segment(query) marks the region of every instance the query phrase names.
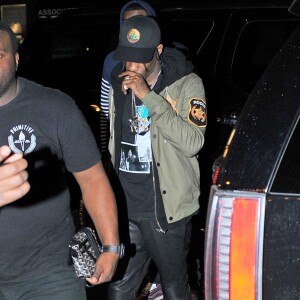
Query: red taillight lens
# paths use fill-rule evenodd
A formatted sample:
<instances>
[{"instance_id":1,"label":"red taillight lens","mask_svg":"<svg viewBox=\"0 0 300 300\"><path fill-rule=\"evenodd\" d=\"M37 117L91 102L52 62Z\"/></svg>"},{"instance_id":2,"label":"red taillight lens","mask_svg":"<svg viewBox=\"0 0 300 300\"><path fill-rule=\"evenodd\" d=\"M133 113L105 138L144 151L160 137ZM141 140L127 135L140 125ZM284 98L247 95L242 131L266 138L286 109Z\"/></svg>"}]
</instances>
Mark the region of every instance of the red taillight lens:
<instances>
[{"instance_id":1,"label":"red taillight lens","mask_svg":"<svg viewBox=\"0 0 300 300\"><path fill-rule=\"evenodd\" d=\"M219 174L222 162L223 162L223 158L224 157L220 156L214 161L212 168L213 173L212 176L212 180L213 184L216 184Z\"/></svg>"},{"instance_id":2,"label":"red taillight lens","mask_svg":"<svg viewBox=\"0 0 300 300\"><path fill-rule=\"evenodd\" d=\"M257 241L259 203L254 199L246 199L236 198L234 201L232 213L231 235L230 252L230 265L229 269L230 285L229 289L230 293L230 300L252 300L256 299L256 278L257 256L257 247L258 249Z\"/></svg>"},{"instance_id":3,"label":"red taillight lens","mask_svg":"<svg viewBox=\"0 0 300 300\"><path fill-rule=\"evenodd\" d=\"M219 164L214 171L213 174L213 184L216 184L218 176L219 176L219 174L221 166Z\"/></svg>"},{"instance_id":4,"label":"red taillight lens","mask_svg":"<svg viewBox=\"0 0 300 300\"><path fill-rule=\"evenodd\" d=\"M238 192L231 192L218 195L215 185L212 190L208 214L206 229L205 260L205 278L206 300L259 300L258 295L261 291L262 254L263 216L262 212L265 199L264 195L256 193L239 193L246 195L241 197Z\"/></svg>"}]
</instances>

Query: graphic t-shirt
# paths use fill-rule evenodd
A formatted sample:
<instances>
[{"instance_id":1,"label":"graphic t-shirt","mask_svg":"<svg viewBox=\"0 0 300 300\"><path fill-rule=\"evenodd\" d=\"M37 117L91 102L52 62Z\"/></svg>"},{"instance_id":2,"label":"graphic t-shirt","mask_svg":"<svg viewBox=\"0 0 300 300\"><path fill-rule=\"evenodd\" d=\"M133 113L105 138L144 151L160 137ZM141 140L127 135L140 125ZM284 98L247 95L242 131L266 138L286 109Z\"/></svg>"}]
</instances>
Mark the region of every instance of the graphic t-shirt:
<instances>
[{"instance_id":1,"label":"graphic t-shirt","mask_svg":"<svg viewBox=\"0 0 300 300\"><path fill-rule=\"evenodd\" d=\"M68 260L68 244L74 232L74 225L70 213L70 196L65 180L65 168L71 172L77 172L85 170L91 167L101 159L95 140L87 123L72 99L60 91L44 87L20 77L18 83L20 88L17 97L6 105L0 107L0 145L8 144L14 153L23 152L29 164L28 169L31 190L27 195L14 203L0 208L0 243L1 247L0 264L0 277L2 282L28 276L29 271L35 272L47 269L53 264L66 264Z\"/></svg>"},{"instance_id":2,"label":"graphic t-shirt","mask_svg":"<svg viewBox=\"0 0 300 300\"><path fill-rule=\"evenodd\" d=\"M125 103L125 110L123 116L123 126L124 130L122 132L121 152L120 165L119 170L124 172L146 174L150 174L150 165L152 161L152 157L150 133L150 125L151 121L148 109L140 100L133 100L131 106ZM139 105L136 105L137 101Z\"/></svg>"},{"instance_id":3,"label":"graphic t-shirt","mask_svg":"<svg viewBox=\"0 0 300 300\"><path fill-rule=\"evenodd\" d=\"M119 177L126 196L128 212L129 217L154 217L156 212L158 217L163 217L164 213L162 207L162 202L161 195L159 190L158 177L153 175L153 163L150 132L151 122L148 109L143 103L130 92L130 95L126 97L123 114L122 123L122 130L121 153L119 169Z\"/></svg>"}]
</instances>

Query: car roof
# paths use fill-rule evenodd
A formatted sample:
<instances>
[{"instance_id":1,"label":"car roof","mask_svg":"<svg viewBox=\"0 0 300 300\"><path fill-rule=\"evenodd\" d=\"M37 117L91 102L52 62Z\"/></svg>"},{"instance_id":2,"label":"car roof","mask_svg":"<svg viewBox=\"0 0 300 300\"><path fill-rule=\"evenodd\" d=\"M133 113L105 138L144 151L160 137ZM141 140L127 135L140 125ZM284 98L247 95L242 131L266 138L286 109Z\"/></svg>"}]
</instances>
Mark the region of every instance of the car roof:
<instances>
[{"instance_id":1,"label":"car roof","mask_svg":"<svg viewBox=\"0 0 300 300\"><path fill-rule=\"evenodd\" d=\"M290 6L293 1L291 0L184 0L186 1L178 0L167 1L165 0L149 0L148 3L155 7L188 7L186 6L195 7L209 7L220 8L229 7L233 8L244 7L286 7ZM85 1L78 4L82 7L95 7L112 9L113 8L119 9L129 1L127 0L114 0L114 6L112 7L111 3L106 1ZM54 0L49 0L49 4L53 5ZM59 2L61 0L56 0Z\"/></svg>"},{"instance_id":2,"label":"car roof","mask_svg":"<svg viewBox=\"0 0 300 300\"><path fill-rule=\"evenodd\" d=\"M277 169L287 144L299 118L300 108L300 34L300 26L298 26L294 32L288 39L271 63L255 87L248 99L239 118L231 144L223 166L222 166L218 181L218 185L223 189L266 191L268 190L273 175Z\"/></svg>"},{"instance_id":3,"label":"car roof","mask_svg":"<svg viewBox=\"0 0 300 300\"><path fill-rule=\"evenodd\" d=\"M120 10L124 4L128 2L123 0L115 0L115 5L111 6L111 4L105 1L93 2L95 1L85 1L70 9L63 10L61 14L55 18L40 18L38 21L38 26L33 27L37 32L39 27L41 30L51 30L51 28L74 26L74 24L81 26L80 24L87 26L97 26L97 24L118 24ZM180 0L167 1L159 0L149 1L158 13L158 15L162 14L162 20L165 13L170 12L183 11L186 13L190 11L194 13L201 10L206 11L224 10L229 11L233 10L264 9L280 9L284 8L287 12L291 4L292 0L209 0L188 0L184 1ZM51 1L51 6L56 5Z\"/></svg>"},{"instance_id":4,"label":"car roof","mask_svg":"<svg viewBox=\"0 0 300 300\"><path fill-rule=\"evenodd\" d=\"M167 1L165 0L159 0L151 1L147 1L158 11L173 10L190 10L213 9L231 9L264 8L288 8L291 4L293 0L221 0L184 0L186 1L178 0ZM86 14L106 14L115 13L119 14L121 8L129 1L121 0L114 0L114 4L113 7L109 1L84 1L80 2L71 9L67 9L59 16L68 15L79 16L81 17ZM46 1L42 2L44 7L51 6L51 7L55 6L56 1L50 0L48 6ZM57 0L58 4L61 1Z\"/></svg>"}]
</instances>

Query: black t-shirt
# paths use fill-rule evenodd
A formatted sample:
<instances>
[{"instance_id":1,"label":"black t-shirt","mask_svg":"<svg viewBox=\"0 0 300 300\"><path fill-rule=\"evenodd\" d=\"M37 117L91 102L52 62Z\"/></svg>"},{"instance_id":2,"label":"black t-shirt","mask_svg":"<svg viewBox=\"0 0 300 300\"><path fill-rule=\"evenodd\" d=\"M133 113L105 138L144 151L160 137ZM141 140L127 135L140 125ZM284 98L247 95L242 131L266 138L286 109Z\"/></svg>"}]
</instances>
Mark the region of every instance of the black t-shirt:
<instances>
[{"instance_id":1,"label":"black t-shirt","mask_svg":"<svg viewBox=\"0 0 300 300\"><path fill-rule=\"evenodd\" d=\"M148 114L147 109L138 98L132 98L132 94L131 90L129 94L126 98L122 118L122 131L121 156L119 170L119 178L126 196L127 201L128 215L130 217L136 216L147 217L154 217L155 195L154 182L159 179L153 177L152 151L151 150L150 133L149 129L145 132L139 135L134 128L134 118L138 110L139 117L142 117ZM160 192L158 191L158 197L160 197Z\"/></svg>"},{"instance_id":2,"label":"black t-shirt","mask_svg":"<svg viewBox=\"0 0 300 300\"><path fill-rule=\"evenodd\" d=\"M0 145L8 144L14 152L23 152L29 164L28 170L31 189L27 195L14 203L0 208L0 243L1 247L0 264L0 277L2 282L20 276L24 277L30 271L44 270L54 264L68 263L68 244L74 232L74 226L70 213L70 196L65 180L65 168L71 172L77 172L85 170L99 162L101 158L93 135L83 116L71 98L57 90L47 88L22 78L18 78L19 92L16 98L6 105L0 107Z\"/></svg>"}]
</instances>

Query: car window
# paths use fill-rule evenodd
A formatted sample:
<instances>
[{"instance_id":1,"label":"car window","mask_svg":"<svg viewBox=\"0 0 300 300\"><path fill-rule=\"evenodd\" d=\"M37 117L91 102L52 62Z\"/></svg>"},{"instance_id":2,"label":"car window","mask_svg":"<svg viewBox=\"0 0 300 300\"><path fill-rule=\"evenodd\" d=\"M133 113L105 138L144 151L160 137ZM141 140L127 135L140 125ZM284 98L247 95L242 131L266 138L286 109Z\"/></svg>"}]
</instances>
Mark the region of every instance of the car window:
<instances>
[{"instance_id":1,"label":"car window","mask_svg":"<svg viewBox=\"0 0 300 300\"><path fill-rule=\"evenodd\" d=\"M110 23L104 31L102 26L94 25L83 25L80 23L68 26L67 22L61 22L57 26L42 28L32 33L20 48L21 59L19 71L19 75L48 86L60 89L70 94L74 90L86 90L91 91L100 88L103 63L105 57L116 45L118 37L119 23Z\"/></svg>"},{"instance_id":2,"label":"car window","mask_svg":"<svg viewBox=\"0 0 300 300\"><path fill-rule=\"evenodd\" d=\"M232 63L232 72L235 83L247 93L251 92L252 89L271 60L299 22L289 20L285 21L271 20L273 21L256 21L247 23L242 30L238 39Z\"/></svg>"},{"instance_id":3,"label":"car window","mask_svg":"<svg viewBox=\"0 0 300 300\"><path fill-rule=\"evenodd\" d=\"M271 192L285 193L296 194L300 194L300 157L299 153L300 137L300 126L299 121L295 129L287 148L285 152L274 180L271 190Z\"/></svg>"},{"instance_id":4,"label":"car window","mask_svg":"<svg viewBox=\"0 0 300 300\"><path fill-rule=\"evenodd\" d=\"M187 48L190 53L197 54L201 49L201 47L209 35L212 29L214 24L213 20L188 19L171 18L168 23L162 22L161 27L162 27L163 41L169 44L174 44L179 47ZM170 23L172 27L172 30L170 30Z\"/></svg>"},{"instance_id":5,"label":"car window","mask_svg":"<svg viewBox=\"0 0 300 300\"><path fill-rule=\"evenodd\" d=\"M74 89L76 86L81 89L99 89L101 78L101 72L104 58L109 51L109 47L111 35L106 31L102 32L99 30L82 32L73 30L54 37L51 44L51 53L49 59L49 73L57 76L49 78L48 77L50 85L61 88Z\"/></svg>"}]
</instances>

